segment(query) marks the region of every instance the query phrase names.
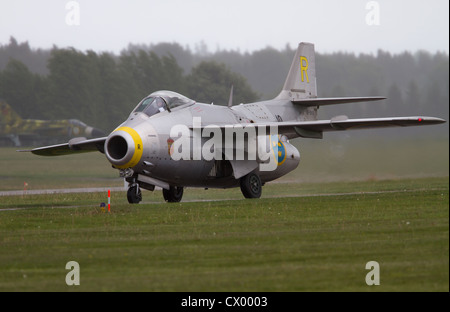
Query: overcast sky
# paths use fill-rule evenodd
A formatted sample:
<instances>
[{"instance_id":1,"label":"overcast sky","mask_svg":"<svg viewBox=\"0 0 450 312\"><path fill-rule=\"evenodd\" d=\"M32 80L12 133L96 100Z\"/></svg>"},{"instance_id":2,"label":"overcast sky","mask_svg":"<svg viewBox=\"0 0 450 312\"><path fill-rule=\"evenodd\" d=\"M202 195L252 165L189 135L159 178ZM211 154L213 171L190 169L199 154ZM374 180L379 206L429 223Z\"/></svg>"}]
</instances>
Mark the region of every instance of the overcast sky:
<instances>
[{"instance_id":1,"label":"overcast sky","mask_svg":"<svg viewBox=\"0 0 450 312\"><path fill-rule=\"evenodd\" d=\"M144 43L177 42L194 50L203 41L211 52L222 49L252 52L269 46L282 50L288 43L295 48L300 41L315 42L316 51L323 53L338 51L375 53L379 48L395 53L421 50L449 52L449 0L380 0L376 1L356 0L270 0L169 0L155 1L133 0L0 0L0 45L8 44L11 35L20 42L28 41L32 48L50 48L55 44L59 47L73 47L82 51L89 50L119 53L131 43Z\"/></svg>"}]
</instances>

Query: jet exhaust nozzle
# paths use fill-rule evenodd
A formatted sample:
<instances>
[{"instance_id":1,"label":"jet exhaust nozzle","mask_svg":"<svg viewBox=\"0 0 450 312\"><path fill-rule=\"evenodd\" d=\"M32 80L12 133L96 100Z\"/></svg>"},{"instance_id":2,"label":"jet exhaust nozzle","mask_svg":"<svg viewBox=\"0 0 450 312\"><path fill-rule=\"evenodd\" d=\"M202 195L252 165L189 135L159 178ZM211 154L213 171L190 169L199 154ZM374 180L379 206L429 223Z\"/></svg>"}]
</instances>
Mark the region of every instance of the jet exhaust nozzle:
<instances>
[{"instance_id":1,"label":"jet exhaust nozzle","mask_svg":"<svg viewBox=\"0 0 450 312\"><path fill-rule=\"evenodd\" d=\"M141 137L139 135L134 129L127 127L123 127L116 130L110 134L105 142L105 153L107 158L114 167L121 169L131 168L137 165L141 158L143 149Z\"/></svg>"}]
</instances>

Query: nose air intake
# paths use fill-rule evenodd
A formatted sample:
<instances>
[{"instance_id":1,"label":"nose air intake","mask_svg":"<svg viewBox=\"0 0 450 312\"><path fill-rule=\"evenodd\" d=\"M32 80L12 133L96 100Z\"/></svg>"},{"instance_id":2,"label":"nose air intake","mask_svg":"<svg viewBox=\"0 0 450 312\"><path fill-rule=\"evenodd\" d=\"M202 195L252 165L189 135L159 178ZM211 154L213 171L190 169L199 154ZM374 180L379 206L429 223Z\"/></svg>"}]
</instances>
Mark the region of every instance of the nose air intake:
<instances>
[{"instance_id":1,"label":"nose air intake","mask_svg":"<svg viewBox=\"0 0 450 312\"><path fill-rule=\"evenodd\" d=\"M118 161L124 159L128 152L128 146L129 146L126 140L123 136L119 135L114 135L109 139L107 149L109 156L113 159Z\"/></svg>"},{"instance_id":2,"label":"nose air intake","mask_svg":"<svg viewBox=\"0 0 450 312\"><path fill-rule=\"evenodd\" d=\"M122 127L113 132L109 136L105 142L105 153L107 158L114 167L121 169L132 168L138 164L142 156L143 151L142 140L138 133L134 129L127 127Z\"/></svg>"}]
</instances>

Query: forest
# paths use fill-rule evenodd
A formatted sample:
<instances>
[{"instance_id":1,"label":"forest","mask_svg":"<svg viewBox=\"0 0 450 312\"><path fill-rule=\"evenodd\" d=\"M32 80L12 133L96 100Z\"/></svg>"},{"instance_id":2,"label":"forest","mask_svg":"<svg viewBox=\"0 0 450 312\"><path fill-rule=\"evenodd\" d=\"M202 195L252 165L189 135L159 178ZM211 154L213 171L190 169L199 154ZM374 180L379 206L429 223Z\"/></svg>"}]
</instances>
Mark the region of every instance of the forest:
<instances>
[{"instance_id":1,"label":"forest","mask_svg":"<svg viewBox=\"0 0 450 312\"><path fill-rule=\"evenodd\" d=\"M232 84L234 88L234 104L245 103L273 98L281 89L293 58L296 48L288 45L281 51L269 47L250 53L246 52L221 50L210 52L204 44L197 44L193 50L175 43L164 43L144 45L131 44L118 55L106 52L82 51L71 48L36 49L29 46L28 42L19 43L11 36L9 44L0 46L0 97L8 102L22 118L51 119L76 118L109 132L123 121L142 98L157 90L173 90L199 102L226 105ZM386 96L386 101L357 104L338 105L319 109L319 118L328 118L344 114L352 118L363 117L404 116L425 115L449 119L449 59L447 54L438 52L433 54L426 51L406 52L399 54L392 54L381 49L375 55L337 52L323 55L316 46L316 70L319 97L350 96ZM435 135L448 138L448 122L445 127L437 128Z\"/></svg>"}]
</instances>

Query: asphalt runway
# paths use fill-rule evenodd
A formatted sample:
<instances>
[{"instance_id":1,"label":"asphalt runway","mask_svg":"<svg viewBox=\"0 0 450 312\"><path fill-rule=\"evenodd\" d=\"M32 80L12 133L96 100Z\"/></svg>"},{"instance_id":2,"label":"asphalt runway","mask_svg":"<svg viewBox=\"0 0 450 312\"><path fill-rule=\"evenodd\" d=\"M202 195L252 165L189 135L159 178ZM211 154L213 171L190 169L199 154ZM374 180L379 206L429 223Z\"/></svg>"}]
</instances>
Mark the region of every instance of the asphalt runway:
<instances>
[{"instance_id":1,"label":"asphalt runway","mask_svg":"<svg viewBox=\"0 0 450 312\"><path fill-rule=\"evenodd\" d=\"M0 191L0 196L11 196L34 195L57 194L72 193L86 193L103 192L107 192L108 190L115 191L126 191L125 187L118 187L108 188L104 187L102 188L75 188L57 189L35 190L24 190L4 191Z\"/></svg>"},{"instance_id":2,"label":"asphalt runway","mask_svg":"<svg viewBox=\"0 0 450 312\"><path fill-rule=\"evenodd\" d=\"M0 196L11 196L34 195L56 194L73 193L89 193L113 191L124 191L128 190L124 187L114 187L110 188L106 187L99 188L76 188L54 189L32 190L20 190L4 191L0 191ZM279 195L265 196L266 198L289 197L305 197L328 196L351 195L366 194L380 194L389 193L410 192L414 192L422 190L431 190L429 189L420 189L408 190L403 190L378 191L364 192L365 191L358 192L330 193L306 194L284 195ZM207 200L192 200L192 202L199 201L205 201L230 200L234 199L209 199ZM155 187L155 190L162 190L158 187ZM442 189L430 189L433 190L444 190ZM187 202L183 200L182 202Z\"/></svg>"},{"instance_id":3,"label":"asphalt runway","mask_svg":"<svg viewBox=\"0 0 450 312\"><path fill-rule=\"evenodd\" d=\"M13 196L32 195L53 194L76 193L108 192L108 190L115 191L126 191L125 187L114 187L112 188L78 188L58 189L15 191L0 191L0 196ZM316 197L341 196L356 195L371 195L376 194L399 193L419 192L421 189L408 190L396 190L364 192L329 193L309 194L281 195L277 195L263 196L263 198L287 198L285 197L293 198ZM202 199L182 200L182 203L209 202L242 200L244 198L231 198L225 199ZM31 208L19 208L12 207L0 209L0 211L12 211L16 210L33 209ZM57 207L51 207L54 208L72 208L83 207L81 206L63 206ZM161 202L147 202L143 201L139 204L161 204ZM425 190L446 190L442 188L434 188L432 189L422 189Z\"/></svg>"}]
</instances>

